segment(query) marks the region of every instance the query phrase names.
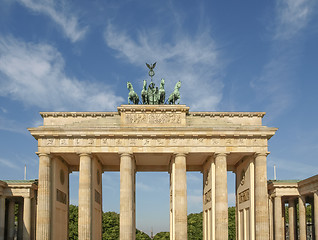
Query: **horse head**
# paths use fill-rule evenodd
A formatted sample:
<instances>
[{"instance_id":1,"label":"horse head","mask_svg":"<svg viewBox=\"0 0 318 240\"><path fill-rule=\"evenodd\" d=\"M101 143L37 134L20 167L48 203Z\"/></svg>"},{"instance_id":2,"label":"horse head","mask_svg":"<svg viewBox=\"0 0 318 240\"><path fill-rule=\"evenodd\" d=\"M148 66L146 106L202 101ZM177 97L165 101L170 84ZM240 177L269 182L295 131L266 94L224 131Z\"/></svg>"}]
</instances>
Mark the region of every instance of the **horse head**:
<instances>
[{"instance_id":1,"label":"horse head","mask_svg":"<svg viewBox=\"0 0 318 240\"><path fill-rule=\"evenodd\" d=\"M129 90L132 86L133 85L129 82L127 82L127 87Z\"/></svg>"},{"instance_id":2,"label":"horse head","mask_svg":"<svg viewBox=\"0 0 318 240\"><path fill-rule=\"evenodd\" d=\"M181 81L180 80L176 83L175 88L176 89L180 89L181 85Z\"/></svg>"}]
</instances>

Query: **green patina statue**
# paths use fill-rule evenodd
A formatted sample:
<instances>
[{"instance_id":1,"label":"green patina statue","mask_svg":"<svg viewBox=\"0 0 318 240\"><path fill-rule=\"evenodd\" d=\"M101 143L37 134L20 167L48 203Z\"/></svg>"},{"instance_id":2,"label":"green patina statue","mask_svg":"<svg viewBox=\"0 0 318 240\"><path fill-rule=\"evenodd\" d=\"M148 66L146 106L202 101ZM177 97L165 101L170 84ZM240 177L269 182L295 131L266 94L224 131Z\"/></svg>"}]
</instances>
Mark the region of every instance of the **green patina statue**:
<instances>
[{"instance_id":1,"label":"green patina statue","mask_svg":"<svg viewBox=\"0 0 318 240\"><path fill-rule=\"evenodd\" d=\"M180 101L180 94L179 90L181 86L181 81L178 81L175 86L173 93L169 96L168 100L168 104L175 104L177 100L179 100L178 103L179 105Z\"/></svg>"},{"instance_id":2,"label":"green patina statue","mask_svg":"<svg viewBox=\"0 0 318 240\"><path fill-rule=\"evenodd\" d=\"M130 101L134 103L132 104L138 104L139 102L139 98L137 94L134 90L132 84L129 82L127 82L127 87L129 91L128 100L128 104L130 104Z\"/></svg>"},{"instance_id":3,"label":"green patina statue","mask_svg":"<svg viewBox=\"0 0 318 240\"><path fill-rule=\"evenodd\" d=\"M147 67L151 70L149 70L148 74L151 78L151 82L148 87L148 90L147 87L147 82L145 79L143 82L143 87L141 93L141 103L143 104L156 105L160 104L164 104L166 103L165 96L165 91L164 87L165 85L165 81L162 77L160 84L160 87L155 87L155 85L152 80L152 79L155 74L154 69L156 65L156 61L154 64L150 64L146 63ZM181 86L181 82L180 81L175 85L174 92L169 96L168 103L169 104L176 104L177 100L179 100L178 105L180 102L180 94L179 90ZM139 98L135 91L134 90L131 83L127 81L127 88L129 89L128 102L129 105L131 101L134 104L139 104Z\"/></svg>"}]
</instances>

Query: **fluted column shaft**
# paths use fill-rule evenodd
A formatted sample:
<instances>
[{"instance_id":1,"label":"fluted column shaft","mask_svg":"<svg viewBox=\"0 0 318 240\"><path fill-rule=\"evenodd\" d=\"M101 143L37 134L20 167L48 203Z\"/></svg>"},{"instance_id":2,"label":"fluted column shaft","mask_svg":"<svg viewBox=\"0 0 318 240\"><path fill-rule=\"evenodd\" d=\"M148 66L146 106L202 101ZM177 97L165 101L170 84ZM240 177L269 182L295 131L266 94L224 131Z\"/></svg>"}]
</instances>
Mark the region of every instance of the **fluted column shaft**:
<instances>
[{"instance_id":1,"label":"fluted column shaft","mask_svg":"<svg viewBox=\"0 0 318 240\"><path fill-rule=\"evenodd\" d=\"M14 239L15 227L15 202L12 200L10 200L8 206L8 216L7 233L7 240L12 240Z\"/></svg>"},{"instance_id":2,"label":"fluted column shaft","mask_svg":"<svg viewBox=\"0 0 318 240\"><path fill-rule=\"evenodd\" d=\"M172 197L175 197L175 224L174 228L175 234L175 240L186 240L187 238L187 193L186 170L186 155L184 154L176 154L174 161L175 169L175 195Z\"/></svg>"},{"instance_id":3,"label":"fluted column shaft","mask_svg":"<svg viewBox=\"0 0 318 240\"><path fill-rule=\"evenodd\" d=\"M29 197L25 197L24 199L23 216L23 221L24 225L23 230L23 240L30 240L31 238L31 225L32 221L31 216L32 216L31 207L31 198Z\"/></svg>"},{"instance_id":4,"label":"fluted column shaft","mask_svg":"<svg viewBox=\"0 0 318 240\"><path fill-rule=\"evenodd\" d=\"M296 240L296 236L295 235L296 231L295 227L296 225L295 213L296 215L295 200L290 198L288 207L289 217L289 240Z\"/></svg>"},{"instance_id":5,"label":"fluted column shaft","mask_svg":"<svg viewBox=\"0 0 318 240\"><path fill-rule=\"evenodd\" d=\"M315 235L315 239L318 240L318 191L317 191L315 192L314 193L314 215L312 216L314 219Z\"/></svg>"},{"instance_id":6,"label":"fluted column shaft","mask_svg":"<svg viewBox=\"0 0 318 240\"><path fill-rule=\"evenodd\" d=\"M227 162L225 153L217 153L215 156L215 213L216 217L215 230L215 240L223 240L228 238L228 204L227 181Z\"/></svg>"},{"instance_id":7,"label":"fluted column shaft","mask_svg":"<svg viewBox=\"0 0 318 240\"><path fill-rule=\"evenodd\" d=\"M52 217L51 210L52 193L51 186L51 159L49 155L41 153L39 156L39 179L38 194L37 217L37 239L46 240L51 240L51 218Z\"/></svg>"},{"instance_id":8,"label":"fluted column shaft","mask_svg":"<svg viewBox=\"0 0 318 240\"><path fill-rule=\"evenodd\" d=\"M91 240L92 238L92 181L92 160L90 154L83 153L80 154L79 181L79 196L78 229L78 234L79 240Z\"/></svg>"},{"instance_id":9,"label":"fluted column shaft","mask_svg":"<svg viewBox=\"0 0 318 240\"><path fill-rule=\"evenodd\" d=\"M135 208L134 203L135 183L134 185L135 171L135 165L134 160L132 155L127 153L122 153L120 159L120 240L135 240L135 216L134 210Z\"/></svg>"},{"instance_id":10,"label":"fluted column shaft","mask_svg":"<svg viewBox=\"0 0 318 240\"><path fill-rule=\"evenodd\" d=\"M274 217L274 221L275 225L274 229L275 235L275 240L283 239L283 233L282 208L282 200L280 196L276 196L274 199L274 213L275 211Z\"/></svg>"},{"instance_id":11,"label":"fluted column shaft","mask_svg":"<svg viewBox=\"0 0 318 240\"><path fill-rule=\"evenodd\" d=\"M269 230L268 211L268 207L267 200L268 196L267 189L267 170L266 159L267 153L259 153L255 155L255 232L257 240L269 240Z\"/></svg>"},{"instance_id":12,"label":"fluted column shaft","mask_svg":"<svg viewBox=\"0 0 318 240\"><path fill-rule=\"evenodd\" d=\"M299 234L300 240L306 240L306 201L304 196L300 196L299 199Z\"/></svg>"},{"instance_id":13,"label":"fluted column shaft","mask_svg":"<svg viewBox=\"0 0 318 240\"><path fill-rule=\"evenodd\" d=\"M5 224L5 213L6 209L5 202L5 197L1 196L0 197L0 240L4 240Z\"/></svg>"}]
</instances>

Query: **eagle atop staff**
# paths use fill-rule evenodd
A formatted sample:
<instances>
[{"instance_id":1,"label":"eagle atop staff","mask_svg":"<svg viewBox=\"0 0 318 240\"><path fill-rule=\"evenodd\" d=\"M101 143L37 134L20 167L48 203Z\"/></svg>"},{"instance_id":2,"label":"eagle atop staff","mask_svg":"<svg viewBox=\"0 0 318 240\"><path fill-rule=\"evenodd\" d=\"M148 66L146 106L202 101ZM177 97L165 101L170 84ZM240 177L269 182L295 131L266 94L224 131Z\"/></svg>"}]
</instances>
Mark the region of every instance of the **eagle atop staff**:
<instances>
[{"instance_id":1,"label":"eagle atop staff","mask_svg":"<svg viewBox=\"0 0 318 240\"><path fill-rule=\"evenodd\" d=\"M146 63L146 66L150 69L148 73L151 78L155 75L155 74L153 70L155 68L156 64L156 62L152 64L150 64Z\"/></svg>"}]
</instances>

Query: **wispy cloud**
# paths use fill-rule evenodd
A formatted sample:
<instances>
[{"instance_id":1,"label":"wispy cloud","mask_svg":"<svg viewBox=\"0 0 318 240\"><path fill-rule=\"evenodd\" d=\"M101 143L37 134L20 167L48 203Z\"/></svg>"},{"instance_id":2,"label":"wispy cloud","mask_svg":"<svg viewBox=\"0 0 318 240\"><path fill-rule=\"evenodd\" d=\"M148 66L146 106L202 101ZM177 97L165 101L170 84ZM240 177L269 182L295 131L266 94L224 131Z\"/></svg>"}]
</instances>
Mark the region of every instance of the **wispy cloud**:
<instances>
[{"instance_id":1,"label":"wispy cloud","mask_svg":"<svg viewBox=\"0 0 318 240\"><path fill-rule=\"evenodd\" d=\"M223 86L220 75L223 67L215 41L211 37L209 31L205 30L191 36L179 32L175 35L172 43L165 42L156 29L148 30L150 31L139 32L136 40L123 30L119 30L113 25L109 23L105 31L104 37L107 45L116 51L118 58L125 59L136 66L144 68L144 61L150 62L154 60L158 62L158 66L156 69L156 76L165 78L166 82L166 97L173 91L174 84L180 79L182 83L181 90L181 103L186 103L191 106L191 109L202 110L208 109L215 110L221 99Z\"/></svg>"},{"instance_id":2,"label":"wispy cloud","mask_svg":"<svg viewBox=\"0 0 318 240\"><path fill-rule=\"evenodd\" d=\"M15 0L35 12L41 13L51 18L54 22L60 26L65 34L72 42L76 42L84 37L88 30L87 26L83 27L80 22L79 17L75 15L73 11L68 7L65 0L40 0L42 1L34 0Z\"/></svg>"},{"instance_id":3,"label":"wispy cloud","mask_svg":"<svg viewBox=\"0 0 318 240\"><path fill-rule=\"evenodd\" d=\"M251 85L255 90L257 94L257 101L264 101L268 102L266 111L270 112L273 119L292 104L293 94L293 85L295 69L299 63L299 58L302 47L301 34L308 24L312 16L314 5L314 1L310 0L297 0L293 1L285 0L278 0L275 9L275 14L271 31L271 40L269 52L269 59L264 65L260 73L260 76L251 81Z\"/></svg>"},{"instance_id":4,"label":"wispy cloud","mask_svg":"<svg viewBox=\"0 0 318 240\"><path fill-rule=\"evenodd\" d=\"M101 110L114 109L123 99L115 95L109 86L93 82L83 81L66 76L64 69L64 61L61 55L56 49L49 45L43 44L26 43L15 39L11 37L1 37L0 42L0 96L8 96L15 100L21 101L28 106L36 106L42 108L53 110L65 110L69 109L84 110Z\"/></svg>"},{"instance_id":5,"label":"wispy cloud","mask_svg":"<svg viewBox=\"0 0 318 240\"><path fill-rule=\"evenodd\" d=\"M12 162L12 160L9 160L0 158L0 163L7 167L12 168L10 169L21 170L21 167L20 167Z\"/></svg>"},{"instance_id":6,"label":"wispy cloud","mask_svg":"<svg viewBox=\"0 0 318 240\"><path fill-rule=\"evenodd\" d=\"M138 181L137 180L136 185L137 190L146 191L152 191L153 189L154 188L142 182Z\"/></svg>"},{"instance_id":7,"label":"wispy cloud","mask_svg":"<svg viewBox=\"0 0 318 240\"><path fill-rule=\"evenodd\" d=\"M294 1L286 0L278 0L276 7L276 25L274 37L276 39L284 40L289 39L300 32L308 23L315 4L315 0L292 0Z\"/></svg>"}]
</instances>

